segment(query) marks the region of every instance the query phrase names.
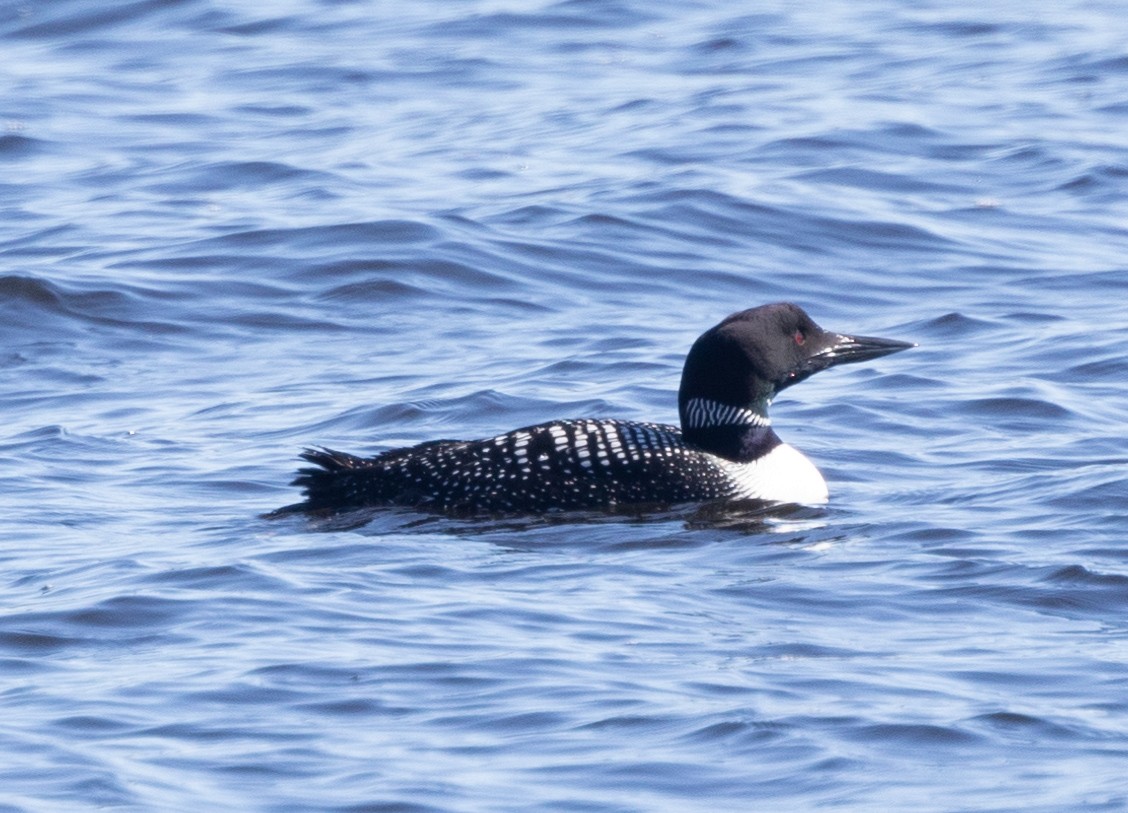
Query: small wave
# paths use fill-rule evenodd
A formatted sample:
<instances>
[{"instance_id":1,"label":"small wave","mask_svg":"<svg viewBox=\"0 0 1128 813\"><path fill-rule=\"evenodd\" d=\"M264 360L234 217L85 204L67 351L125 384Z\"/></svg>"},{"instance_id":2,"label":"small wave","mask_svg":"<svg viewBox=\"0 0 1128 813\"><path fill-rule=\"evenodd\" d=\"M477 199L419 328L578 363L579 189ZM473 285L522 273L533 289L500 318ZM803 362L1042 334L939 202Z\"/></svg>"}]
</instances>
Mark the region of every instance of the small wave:
<instances>
[{"instance_id":1,"label":"small wave","mask_svg":"<svg viewBox=\"0 0 1128 813\"><path fill-rule=\"evenodd\" d=\"M1072 417L1073 413L1060 405L1041 399L1018 397L976 398L959 404L959 411L969 416L1002 419L1004 423L1011 424L1018 422L1032 421L1036 422L1057 421Z\"/></svg>"},{"instance_id":2,"label":"small wave","mask_svg":"<svg viewBox=\"0 0 1128 813\"><path fill-rule=\"evenodd\" d=\"M879 744L883 747L897 748L910 746L931 748L942 747L964 747L983 742L983 738L971 732L951 726L917 723L885 723L883 724L859 726L846 733L849 738L859 741Z\"/></svg>"},{"instance_id":3,"label":"small wave","mask_svg":"<svg viewBox=\"0 0 1128 813\"><path fill-rule=\"evenodd\" d=\"M441 234L437 228L420 222L404 220L383 220L287 229L260 229L237 232L214 238L209 238L192 245L199 247L214 245L260 250L265 249L276 250L281 247L299 248L305 251L332 249L339 249L342 244L349 245L412 246L436 240Z\"/></svg>"},{"instance_id":4,"label":"small wave","mask_svg":"<svg viewBox=\"0 0 1128 813\"><path fill-rule=\"evenodd\" d=\"M0 635L0 650L12 654L41 654L64 649L78 642L78 638L47 633L41 633L26 631L15 631L1 630Z\"/></svg>"},{"instance_id":5,"label":"small wave","mask_svg":"<svg viewBox=\"0 0 1128 813\"><path fill-rule=\"evenodd\" d=\"M202 194L241 189L259 189L275 186L286 187L289 194L295 194L294 187L303 187L312 184L317 188L332 187L336 181L330 173L305 169L275 161L226 161L209 164L180 167L162 173L163 177L148 184L147 189L153 192L172 194Z\"/></svg>"},{"instance_id":6,"label":"small wave","mask_svg":"<svg viewBox=\"0 0 1128 813\"><path fill-rule=\"evenodd\" d=\"M871 190L908 193L926 193L953 192L968 193L968 188L946 183L931 181L909 175L856 167L838 167L808 171L798 174L796 178L828 184Z\"/></svg>"},{"instance_id":7,"label":"small wave","mask_svg":"<svg viewBox=\"0 0 1128 813\"><path fill-rule=\"evenodd\" d=\"M1065 741L1078 739L1078 731L1068 726L1061 725L1045 718L1011 711L998 711L975 716L972 721L980 724L989 729L993 734L1020 737L1024 742L1033 737L1042 740Z\"/></svg>"},{"instance_id":8,"label":"small wave","mask_svg":"<svg viewBox=\"0 0 1128 813\"><path fill-rule=\"evenodd\" d=\"M59 620L69 626L81 628L131 630L147 628L162 629L183 614L185 603L176 600L137 595L128 595L107 599L92 607L77 609L59 614Z\"/></svg>"},{"instance_id":9,"label":"small wave","mask_svg":"<svg viewBox=\"0 0 1128 813\"><path fill-rule=\"evenodd\" d=\"M152 292L133 286L79 288L67 286L38 277L19 275L0 276L0 300L5 306L5 318L0 330L6 333L8 345L16 345L66 339L79 335L84 328L92 325L120 330L130 335L130 341L151 345L155 336L182 333L186 329L172 321L153 319L150 307Z\"/></svg>"},{"instance_id":10,"label":"small wave","mask_svg":"<svg viewBox=\"0 0 1128 813\"><path fill-rule=\"evenodd\" d=\"M15 134L0 135L0 159L17 159L35 154L46 148L48 143L39 139Z\"/></svg>"}]
</instances>

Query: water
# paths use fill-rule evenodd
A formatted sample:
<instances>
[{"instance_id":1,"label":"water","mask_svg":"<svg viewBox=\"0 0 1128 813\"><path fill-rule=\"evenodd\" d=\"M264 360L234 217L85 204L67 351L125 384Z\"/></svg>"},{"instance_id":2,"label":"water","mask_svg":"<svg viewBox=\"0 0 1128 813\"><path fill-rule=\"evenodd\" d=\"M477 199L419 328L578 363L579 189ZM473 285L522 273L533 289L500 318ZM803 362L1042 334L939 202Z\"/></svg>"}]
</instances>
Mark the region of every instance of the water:
<instances>
[{"instance_id":1,"label":"water","mask_svg":"<svg viewBox=\"0 0 1128 813\"><path fill-rule=\"evenodd\" d=\"M766 3L753 12L697 2L283 2L258 10L191 0L113 5L78 0L0 7L0 206L1 513L6 531L0 582L0 810L801 811L1128 811L1128 600L1126 382L1128 31L1119 4ZM322 443L360 453L438 437L477 437L551 418L593 415L674 422L679 365L693 338L730 311L781 298L800 302L827 328L918 341L913 352L822 374L783 395L772 412L780 434L815 459L832 485L829 508L770 518L663 514L464 523L393 510L358 522L265 521L259 514L297 499L289 481L302 445Z\"/></svg>"}]
</instances>

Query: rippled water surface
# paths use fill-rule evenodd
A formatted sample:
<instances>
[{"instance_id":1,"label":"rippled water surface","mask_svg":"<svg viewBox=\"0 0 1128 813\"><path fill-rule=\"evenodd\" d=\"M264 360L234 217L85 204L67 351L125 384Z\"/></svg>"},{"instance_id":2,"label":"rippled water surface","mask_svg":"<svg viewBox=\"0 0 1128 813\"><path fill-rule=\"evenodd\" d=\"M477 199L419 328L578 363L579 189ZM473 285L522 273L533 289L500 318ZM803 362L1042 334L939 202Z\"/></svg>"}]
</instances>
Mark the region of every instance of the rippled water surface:
<instances>
[{"instance_id":1,"label":"rippled water surface","mask_svg":"<svg viewBox=\"0 0 1128 813\"><path fill-rule=\"evenodd\" d=\"M0 318L0 509L6 531L0 557L0 810L511 811L1128 811L1128 434L1125 430L1128 328L1128 26L1119 3L1011 4L860 2L736 4L681 2L353 2L301 0L264 4L65 1L0 5ZM768 516L677 509L654 513L458 521L397 511L313 521L259 516L298 497L289 485L301 446L320 443L364 453L438 437L478 437L552 418L598 416L674 422L681 360L696 335L732 310L784 299L802 303L826 328L918 341L915 351L823 374L781 396L772 412L778 432L817 462L832 486L830 506Z\"/></svg>"}]
</instances>

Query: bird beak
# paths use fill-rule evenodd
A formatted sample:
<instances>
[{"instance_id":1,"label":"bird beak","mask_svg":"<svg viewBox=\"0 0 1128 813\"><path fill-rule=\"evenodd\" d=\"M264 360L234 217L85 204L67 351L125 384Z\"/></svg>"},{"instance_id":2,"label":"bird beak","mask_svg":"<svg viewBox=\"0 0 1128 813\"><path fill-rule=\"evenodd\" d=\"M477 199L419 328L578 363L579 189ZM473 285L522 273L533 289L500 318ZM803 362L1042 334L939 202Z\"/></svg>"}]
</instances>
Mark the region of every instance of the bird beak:
<instances>
[{"instance_id":1,"label":"bird beak","mask_svg":"<svg viewBox=\"0 0 1128 813\"><path fill-rule=\"evenodd\" d=\"M820 365L820 369L843 364L871 360L918 346L914 343L889 339L872 337L837 335L832 334L833 338L829 345L812 356L811 360Z\"/></svg>"},{"instance_id":2,"label":"bird beak","mask_svg":"<svg viewBox=\"0 0 1128 813\"><path fill-rule=\"evenodd\" d=\"M917 346L915 343L872 337L849 336L826 332L821 338L822 347L815 350L808 356L782 380L776 382L777 391L781 390L805 379L818 372L837 365L864 361L877 358Z\"/></svg>"}]
</instances>

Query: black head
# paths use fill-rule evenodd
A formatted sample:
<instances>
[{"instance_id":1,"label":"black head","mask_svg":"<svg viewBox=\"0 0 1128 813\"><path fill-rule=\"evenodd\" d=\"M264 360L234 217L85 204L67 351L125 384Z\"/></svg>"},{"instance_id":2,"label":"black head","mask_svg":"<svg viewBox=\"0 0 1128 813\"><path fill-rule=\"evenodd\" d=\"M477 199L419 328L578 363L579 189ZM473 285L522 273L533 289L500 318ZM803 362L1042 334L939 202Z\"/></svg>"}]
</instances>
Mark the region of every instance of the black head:
<instances>
[{"instance_id":1,"label":"black head","mask_svg":"<svg viewBox=\"0 0 1128 813\"><path fill-rule=\"evenodd\" d=\"M684 429L687 423L686 406L689 400L700 398L731 406L747 408L766 416L767 406L779 391L831 366L872 359L913 347L912 343L878 338L842 335L821 329L800 307L790 303L776 303L734 313L699 337L690 350L685 363L679 394L679 406Z\"/></svg>"}]
</instances>

